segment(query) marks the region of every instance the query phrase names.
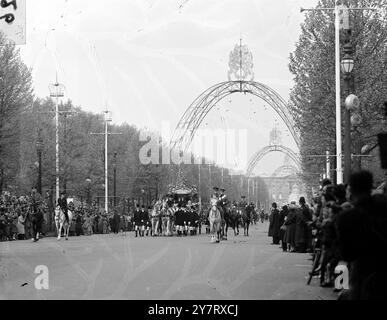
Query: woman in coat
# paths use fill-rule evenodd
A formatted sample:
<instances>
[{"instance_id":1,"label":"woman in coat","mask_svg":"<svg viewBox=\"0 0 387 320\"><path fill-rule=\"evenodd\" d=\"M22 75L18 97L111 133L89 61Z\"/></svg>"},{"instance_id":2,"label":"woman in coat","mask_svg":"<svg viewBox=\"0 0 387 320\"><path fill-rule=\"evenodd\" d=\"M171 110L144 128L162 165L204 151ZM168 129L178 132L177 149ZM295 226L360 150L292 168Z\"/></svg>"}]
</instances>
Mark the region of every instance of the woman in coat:
<instances>
[{"instance_id":1,"label":"woman in coat","mask_svg":"<svg viewBox=\"0 0 387 320\"><path fill-rule=\"evenodd\" d=\"M284 226L284 223L288 215L288 206L284 205L286 206L283 206L281 211L280 212L280 227L281 225L280 232L280 239L282 243L282 248L285 253L287 250L287 244L284 240L285 232L285 227L281 227Z\"/></svg>"},{"instance_id":2,"label":"woman in coat","mask_svg":"<svg viewBox=\"0 0 387 320\"><path fill-rule=\"evenodd\" d=\"M21 213L20 213L17 221L18 239L19 240L25 240L25 228L24 224L25 222L25 218L23 214Z\"/></svg>"},{"instance_id":3,"label":"woman in coat","mask_svg":"<svg viewBox=\"0 0 387 320\"><path fill-rule=\"evenodd\" d=\"M281 226L280 221L280 214L277 208L277 204L273 203L272 205L271 214L269 218L270 222L269 229L269 237L273 237L273 241L272 244L274 245L278 245L280 241L280 230Z\"/></svg>"},{"instance_id":4,"label":"woman in coat","mask_svg":"<svg viewBox=\"0 0 387 320\"><path fill-rule=\"evenodd\" d=\"M284 224L286 227L284 238L284 240L289 248L290 252L295 252L296 246L295 242L295 238L296 220L297 208L296 204L292 203L289 207L289 212L286 220Z\"/></svg>"}]
</instances>

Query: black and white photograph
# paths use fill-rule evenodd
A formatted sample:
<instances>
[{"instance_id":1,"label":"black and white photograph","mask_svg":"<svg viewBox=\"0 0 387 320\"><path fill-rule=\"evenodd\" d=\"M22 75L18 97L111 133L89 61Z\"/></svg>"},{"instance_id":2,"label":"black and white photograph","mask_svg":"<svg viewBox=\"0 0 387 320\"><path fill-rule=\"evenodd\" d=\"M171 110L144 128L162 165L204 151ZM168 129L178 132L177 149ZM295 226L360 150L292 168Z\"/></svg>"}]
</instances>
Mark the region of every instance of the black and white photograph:
<instances>
[{"instance_id":1,"label":"black and white photograph","mask_svg":"<svg viewBox=\"0 0 387 320\"><path fill-rule=\"evenodd\" d=\"M385 262L387 231L387 0L0 0L0 301L138 301L129 305L146 319L208 319L247 318L247 304L255 313L254 301L334 301L387 300L387 271Z\"/></svg>"}]
</instances>

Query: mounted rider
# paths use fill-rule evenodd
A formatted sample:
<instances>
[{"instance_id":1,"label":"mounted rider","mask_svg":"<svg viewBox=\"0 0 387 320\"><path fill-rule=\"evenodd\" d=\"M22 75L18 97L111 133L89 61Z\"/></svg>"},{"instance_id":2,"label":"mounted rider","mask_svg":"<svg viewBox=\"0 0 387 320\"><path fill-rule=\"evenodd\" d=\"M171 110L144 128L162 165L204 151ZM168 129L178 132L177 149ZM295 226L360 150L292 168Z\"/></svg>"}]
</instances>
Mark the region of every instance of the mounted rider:
<instances>
[{"instance_id":1,"label":"mounted rider","mask_svg":"<svg viewBox=\"0 0 387 320\"><path fill-rule=\"evenodd\" d=\"M43 200L41 196L37 191L36 187L32 187L31 192L30 200L31 202L31 210L33 214L37 214L40 210L41 205L42 207L43 201Z\"/></svg>"},{"instance_id":2,"label":"mounted rider","mask_svg":"<svg viewBox=\"0 0 387 320\"><path fill-rule=\"evenodd\" d=\"M229 201L227 195L225 194L226 190L223 188L219 190L221 191L219 198L219 206L222 208L221 213L225 213L226 211L227 206L229 205Z\"/></svg>"},{"instance_id":3,"label":"mounted rider","mask_svg":"<svg viewBox=\"0 0 387 320\"><path fill-rule=\"evenodd\" d=\"M246 209L248 205L246 200L246 196L242 195L241 197L241 201L239 202L238 207L241 211L242 210Z\"/></svg>"},{"instance_id":4,"label":"mounted rider","mask_svg":"<svg viewBox=\"0 0 387 320\"><path fill-rule=\"evenodd\" d=\"M42 208L43 200L41 196L37 191L36 187L32 187L30 198L30 206L31 210L30 210L32 217L31 222L32 220L33 234L33 241L36 242L39 240L39 236L42 232L43 217Z\"/></svg>"},{"instance_id":5,"label":"mounted rider","mask_svg":"<svg viewBox=\"0 0 387 320\"><path fill-rule=\"evenodd\" d=\"M211 208L215 206L219 211L221 214L222 216L223 209L222 209L220 204L221 200L219 192L220 192L220 189L218 187L214 187L213 189L214 193L211 195L210 200ZM223 216L222 217L223 219Z\"/></svg>"},{"instance_id":6,"label":"mounted rider","mask_svg":"<svg viewBox=\"0 0 387 320\"><path fill-rule=\"evenodd\" d=\"M63 212L65 216L66 221L68 224L69 220L68 211L68 206L66 194L65 192L62 192L59 199L58 198L58 202L57 200L58 205Z\"/></svg>"}]
</instances>

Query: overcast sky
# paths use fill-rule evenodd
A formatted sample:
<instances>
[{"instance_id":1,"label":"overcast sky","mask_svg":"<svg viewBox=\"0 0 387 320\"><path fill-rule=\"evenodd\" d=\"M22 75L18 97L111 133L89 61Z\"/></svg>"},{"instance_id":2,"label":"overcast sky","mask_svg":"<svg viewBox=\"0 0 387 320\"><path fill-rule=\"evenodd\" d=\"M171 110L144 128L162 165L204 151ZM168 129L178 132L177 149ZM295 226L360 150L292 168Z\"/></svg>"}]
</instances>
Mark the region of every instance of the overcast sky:
<instances>
[{"instance_id":1,"label":"overcast sky","mask_svg":"<svg viewBox=\"0 0 387 320\"><path fill-rule=\"evenodd\" d=\"M255 81L266 84L276 91L287 101L293 82L288 67L289 55L294 49L300 34L300 25L304 18L299 8L315 6L317 0L114 0L107 1L94 0L27 0L27 45L21 46L22 56L27 65L33 68L33 75L36 95L41 97L48 96L48 84L54 81L56 72L60 80L66 87L66 97L87 111L102 112L106 105L112 110L115 123L127 122L141 128L145 127L158 130L162 121L168 121L173 128L197 96L215 84L227 80L229 54L241 37L253 54ZM226 99L213 109L203 123L201 128L244 128L248 130L248 156L269 144L269 134L276 122L283 133L283 143L297 151L296 146L279 117L264 102L252 97L246 97L236 94ZM284 160L283 154L273 153L265 158L255 170L260 174L271 174Z\"/></svg>"}]
</instances>

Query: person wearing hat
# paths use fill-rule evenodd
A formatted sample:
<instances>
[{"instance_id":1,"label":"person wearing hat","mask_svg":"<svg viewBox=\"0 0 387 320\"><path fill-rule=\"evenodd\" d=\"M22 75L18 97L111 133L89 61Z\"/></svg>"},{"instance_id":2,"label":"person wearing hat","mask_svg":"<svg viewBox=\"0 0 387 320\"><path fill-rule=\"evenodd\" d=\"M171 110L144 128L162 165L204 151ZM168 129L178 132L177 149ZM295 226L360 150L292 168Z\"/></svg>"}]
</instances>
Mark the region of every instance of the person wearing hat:
<instances>
[{"instance_id":1,"label":"person wearing hat","mask_svg":"<svg viewBox=\"0 0 387 320\"><path fill-rule=\"evenodd\" d=\"M33 236L33 241L36 242L39 240L39 235L42 233L43 215L41 211L42 201L41 195L38 193L36 187L32 187L30 198L31 217Z\"/></svg>"},{"instance_id":2,"label":"person wearing hat","mask_svg":"<svg viewBox=\"0 0 387 320\"><path fill-rule=\"evenodd\" d=\"M62 192L59 199L58 200L58 205L63 212L65 216L67 223L69 222L68 209L67 199L66 194L65 192Z\"/></svg>"},{"instance_id":3,"label":"person wearing hat","mask_svg":"<svg viewBox=\"0 0 387 320\"><path fill-rule=\"evenodd\" d=\"M247 207L246 196L242 195L241 197L241 201L240 201L238 206L239 206L240 209L245 209Z\"/></svg>"},{"instance_id":4,"label":"person wearing hat","mask_svg":"<svg viewBox=\"0 0 387 320\"><path fill-rule=\"evenodd\" d=\"M299 204L300 206L296 218L296 229L295 236L296 240L295 240L298 253L299 252L304 253L312 247L312 235L309 226L313 219L310 208L307 206L305 198L301 197L299 200Z\"/></svg>"},{"instance_id":5,"label":"person wearing hat","mask_svg":"<svg viewBox=\"0 0 387 320\"><path fill-rule=\"evenodd\" d=\"M140 237L144 237L145 235L145 229L147 217L147 213L145 207L145 205L142 205L140 213L140 225L139 223L140 231Z\"/></svg>"},{"instance_id":6,"label":"person wearing hat","mask_svg":"<svg viewBox=\"0 0 387 320\"><path fill-rule=\"evenodd\" d=\"M133 223L134 223L135 236L136 238L138 237L138 233L141 226L141 214L140 205L138 204L137 203L136 208L134 211ZM141 235L141 229L140 231L140 237Z\"/></svg>"},{"instance_id":7,"label":"person wearing hat","mask_svg":"<svg viewBox=\"0 0 387 320\"><path fill-rule=\"evenodd\" d=\"M145 220L146 236L148 237L151 230L151 225L150 214L152 210L152 207L150 206L148 206L148 210L146 210L146 215L144 215Z\"/></svg>"},{"instance_id":8,"label":"person wearing hat","mask_svg":"<svg viewBox=\"0 0 387 320\"><path fill-rule=\"evenodd\" d=\"M227 207L229 203L227 196L225 193L227 191L223 188L221 188L220 191L221 192L219 198L219 205L221 210L220 210L222 218L224 221L227 210Z\"/></svg>"},{"instance_id":9,"label":"person wearing hat","mask_svg":"<svg viewBox=\"0 0 387 320\"><path fill-rule=\"evenodd\" d=\"M211 199L217 200L218 202L219 198L219 191L220 191L218 187L214 187L213 190L214 191L212 195L211 194Z\"/></svg>"},{"instance_id":10,"label":"person wearing hat","mask_svg":"<svg viewBox=\"0 0 387 320\"><path fill-rule=\"evenodd\" d=\"M227 194L226 196L226 191L223 187L221 190L220 188L221 193L219 199L220 197L220 202L222 207L225 208L229 202L228 199Z\"/></svg>"},{"instance_id":11,"label":"person wearing hat","mask_svg":"<svg viewBox=\"0 0 387 320\"><path fill-rule=\"evenodd\" d=\"M31 197L30 195L31 204L33 212L33 213L37 213L39 209L39 208L42 204L42 200L41 196L37 191L36 187L34 185L31 190Z\"/></svg>"},{"instance_id":12,"label":"person wearing hat","mask_svg":"<svg viewBox=\"0 0 387 320\"><path fill-rule=\"evenodd\" d=\"M177 205L177 209L175 213L175 223L178 237L179 236L181 236L184 230L184 213L182 209L182 204L180 201Z\"/></svg>"},{"instance_id":13,"label":"person wearing hat","mask_svg":"<svg viewBox=\"0 0 387 320\"><path fill-rule=\"evenodd\" d=\"M269 232L268 236L273 238L272 239L272 245L279 245L280 241L280 230L281 226L280 219L280 214L278 209L277 208L277 203L273 203L271 209L271 213L269 217L270 224L269 225Z\"/></svg>"},{"instance_id":14,"label":"person wearing hat","mask_svg":"<svg viewBox=\"0 0 387 320\"><path fill-rule=\"evenodd\" d=\"M295 234L296 224L297 206L295 202L291 202L289 206L289 210L287 218L284 224L286 228L284 236L284 241L287 245L288 250L291 252L296 252Z\"/></svg>"}]
</instances>

